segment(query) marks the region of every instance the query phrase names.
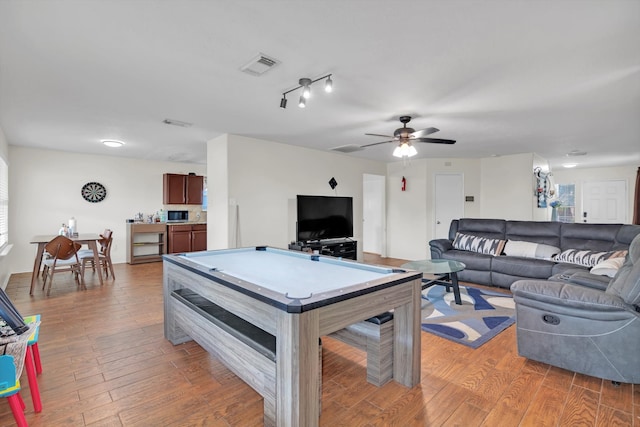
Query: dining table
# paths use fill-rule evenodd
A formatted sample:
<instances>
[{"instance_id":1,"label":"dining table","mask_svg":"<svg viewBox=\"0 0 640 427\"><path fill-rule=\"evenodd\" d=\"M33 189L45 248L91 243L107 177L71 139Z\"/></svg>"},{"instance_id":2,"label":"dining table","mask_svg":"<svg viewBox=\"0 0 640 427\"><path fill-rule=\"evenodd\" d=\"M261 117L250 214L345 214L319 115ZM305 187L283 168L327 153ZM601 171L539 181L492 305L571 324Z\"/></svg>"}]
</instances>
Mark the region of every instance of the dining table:
<instances>
[{"instance_id":1,"label":"dining table","mask_svg":"<svg viewBox=\"0 0 640 427\"><path fill-rule=\"evenodd\" d=\"M56 237L56 235L35 235L29 243L38 245L35 259L33 269L30 288L30 295L33 295L33 291L38 277L46 244ZM100 265L99 254L97 245L97 241L101 239L101 235L96 233L82 233L69 237L72 241L87 245L93 252L94 258L94 265ZM97 269L100 285L103 285L102 269ZM84 287L84 277L81 278Z\"/></svg>"}]
</instances>

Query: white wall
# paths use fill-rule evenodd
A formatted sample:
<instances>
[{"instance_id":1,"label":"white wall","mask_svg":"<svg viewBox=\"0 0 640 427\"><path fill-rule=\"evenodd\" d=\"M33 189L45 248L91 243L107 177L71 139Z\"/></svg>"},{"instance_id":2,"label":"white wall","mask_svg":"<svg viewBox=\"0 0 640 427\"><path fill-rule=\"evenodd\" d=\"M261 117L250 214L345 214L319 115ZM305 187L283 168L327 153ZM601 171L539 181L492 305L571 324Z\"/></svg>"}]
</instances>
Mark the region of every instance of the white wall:
<instances>
[{"instance_id":1,"label":"white wall","mask_svg":"<svg viewBox=\"0 0 640 427\"><path fill-rule=\"evenodd\" d=\"M620 167L592 168L581 168L561 169L553 170L555 184L575 184L576 220L581 223L582 203L582 189L585 182L613 180L623 180L627 182L628 201L627 206L628 206L626 223L630 223L633 218L633 213L634 193L637 170L638 166L622 166Z\"/></svg>"},{"instance_id":2,"label":"white wall","mask_svg":"<svg viewBox=\"0 0 640 427\"><path fill-rule=\"evenodd\" d=\"M227 145L228 201L232 214L226 224L231 233L228 240L229 246L242 246L265 245L286 248L290 241L295 240L296 194L353 196L354 218L354 239L362 241L362 190L363 174L385 174L386 168L384 163L350 157L342 154L309 149L235 135L227 135L225 141L218 138L208 143L208 152L220 152L219 145ZM335 191L330 188L328 181L334 176L338 183ZM235 230L234 205L238 210L239 221ZM208 165L208 176L215 176L214 165ZM359 259L362 259L362 244L358 244ZM211 198L211 187L217 185L209 180L209 197ZM208 217L210 222L212 218L210 211ZM239 236L236 243L235 235Z\"/></svg>"},{"instance_id":3,"label":"white wall","mask_svg":"<svg viewBox=\"0 0 640 427\"><path fill-rule=\"evenodd\" d=\"M479 159L467 159L452 158L448 159L421 159L387 164L387 245L389 257L404 259L421 259L430 258L428 243L433 237L435 216L433 195L435 173L461 173L464 177L464 183L465 195L474 196L475 201L464 204L464 217L480 217L482 203L481 192L481 163ZM403 176L407 179L407 191L401 191L401 180Z\"/></svg>"},{"instance_id":4,"label":"white wall","mask_svg":"<svg viewBox=\"0 0 640 427\"><path fill-rule=\"evenodd\" d=\"M533 220L533 212L535 201L533 190L533 175L534 155L530 153L497 157L483 158L481 162L482 174L482 187L481 196L482 200L481 217L486 218L497 218L511 220Z\"/></svg>"},{"instance_id":5,"label":"white wall","mask_svg":"<svg viewBox=\"0 0 640 427\"><path fill-rule=\"evenodd\" d=\"M9 146L10 241L14 246L10 257L11 273L31 271L37 246L29 243L33 235L56 234L62 223L67 223L72 216L76 218L79 232L100 233L106 228L114 230L114 244L112 248L112 258L115 264L125 262L126 248L125 244L126 230L125 220L140 212L152 214L163 207L162 173L184 173L193 172L204 175L206 171L206 166L187 163L162 162L118 157L79 154ZM93 181L102 183L107 189L107 198L101 203L90 203L81 198L81 189L84 184Z\"/></svg>"}]
</instances>

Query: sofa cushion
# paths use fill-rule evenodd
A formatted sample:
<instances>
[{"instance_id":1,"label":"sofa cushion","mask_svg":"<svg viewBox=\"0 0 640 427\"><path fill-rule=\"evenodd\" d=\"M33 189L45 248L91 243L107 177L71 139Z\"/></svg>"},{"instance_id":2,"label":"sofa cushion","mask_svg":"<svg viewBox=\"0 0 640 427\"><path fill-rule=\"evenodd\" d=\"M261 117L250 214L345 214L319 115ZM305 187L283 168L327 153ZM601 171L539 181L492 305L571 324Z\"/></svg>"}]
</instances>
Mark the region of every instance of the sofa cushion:
<instances>
[{"instance_id":1,"label":"sofa cushion","mask_svg":"<svg viewBox=\"0 0 640 427\"><path fill-rule=\"evenodd\" d=\"M444 253L442 257L444 259L448 259L462 262L466 266L465 270L481 270L489 272L491 271L491 262L494 257L495 256L482 254L474 252L458 250L453 249Z\"/></svg>"},{"instance_id":2,"label":"sofa cushion","mask_svg":"<svg viewBox=\"0 0 640 427\"><path fill-rule=\"evenodd\" d=\"M506 226L506 240L522 241L545 244L555 247L560 247L561 223L557 222L514 221L507 221Z\"/></svg>"},{"instance_id":3,"label":"sofa cushion","mask_svg":"<svg viewBox=\"0 0 640 427\"><path fill-rule=\"evenodd\" d=\"M492 272L506 274L513 276L528 278L546 279L552 275L553 261L532 258L528 258L505 256L500 256L493 259L491 264Z\"/></svg>"},{"instance_id":4,"label":"sofa cushion","mask_svg":"<svg viewBox=\"0 0 640 427\"><path fill-rule=\"evenodd\" d=\"M601 262L607 259L615 257L622 257L626 256L626 251L613 251L603 252L588 250L572 249L568 249L553 257L553 260L559 262L563 262L576 264L588 267L592 267Z\"/></svg>"},{"instance_id":5,"label":"sofa cushion","mask_svg":"<svg viewBox=\"0 0 640 427\"><path fill-rule=\"evenodd\" d=\"M616 257L604 260L600 262L590 269L590 273L595 275L613 277L615 276L619 269L623 264L626 258L622 257Z\"/></svg>"},{"instance_id":6,"label":"sofa cushion","mask_svg":"<svg viewBox=\"0 0 640 427\"><path fill-rule=\"evenodd\" d=\"M505 245L505 241L500 239L492 239L484 237L469 235L458 232L454 240L453 245L455 249L463 250L491 255L500 255Z\"/></svg>"},{"instance_id":7,"label":"sofa cushion","mask_svg":"<svg viewBox=\"0 0 640 427\"><path fill-rule=\"evenodd\" d=\"M504 250L505 255L510 256L545 259L550 260L555 255L559 254L561 251L559 248L549 245L524 241L508 240L506 243Z\"/></svg>"},{"instance_id":8,"label":"sofa cushion","mask_svg":"<svg viewBox=\"0 0 640 427\"><path fill-rule=\"evenodd\" d=\"M561 223L561 237L560 248L564 250L569 249L577 249L595 251L609 251L614 249L614 243L621 226L620 224L600 224L578 223Z\"/></svg>"},{"instance_id":9,"label":"sofa cushion","mask_svg":"<svg viewBox=\"0 0 640 427\"><path fill-rule=\"evenodd\" d=\"M456 231L465 234L479 236L495 239L500 239L505 240L506 221L497 219L483 219L463 218L457 221L457 227Z\"/></svg>"}]
</instances>

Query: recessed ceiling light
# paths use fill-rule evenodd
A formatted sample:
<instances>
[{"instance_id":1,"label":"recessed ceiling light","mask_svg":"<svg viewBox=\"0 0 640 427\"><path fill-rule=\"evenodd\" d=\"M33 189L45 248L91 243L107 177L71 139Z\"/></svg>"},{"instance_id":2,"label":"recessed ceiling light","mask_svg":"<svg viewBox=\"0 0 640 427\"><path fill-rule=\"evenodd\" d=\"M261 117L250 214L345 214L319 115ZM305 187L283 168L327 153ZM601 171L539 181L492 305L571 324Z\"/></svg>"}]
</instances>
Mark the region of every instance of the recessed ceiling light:
<instances>
[{"instance_id":1,"label":"recessed ceiling light","mask_svg":"<svg viewBox=\"0 0 640 427\"><path fill-rule=\"evenodd\" d=\"M112 148L117 148L122 146L126 144L122 141L110 139L104 139L100 141L105 145Z\"/></svg>"},{"instance_id":2,"label":"recessed ceiling light","mask_svg":"<svg viewBox=\"0 0 640 427\"><path fill-rule=\"evenodd\" d=\"M563 167L568 168L573 168L577 166L577 164L573 163L566 163L562 165Z\"/></svg>"},{"instance_id":3,"label":"recessed ceiling light","mask_svg":"<svg viewBox=\"0 0 640 427\"><path fill-rule=\"evenodd\" d=\"M570 157L577 156L582 156L587 154L587 152L578 150L573 150L566 154L566 156Z\"/></svg>"}]
</instances>

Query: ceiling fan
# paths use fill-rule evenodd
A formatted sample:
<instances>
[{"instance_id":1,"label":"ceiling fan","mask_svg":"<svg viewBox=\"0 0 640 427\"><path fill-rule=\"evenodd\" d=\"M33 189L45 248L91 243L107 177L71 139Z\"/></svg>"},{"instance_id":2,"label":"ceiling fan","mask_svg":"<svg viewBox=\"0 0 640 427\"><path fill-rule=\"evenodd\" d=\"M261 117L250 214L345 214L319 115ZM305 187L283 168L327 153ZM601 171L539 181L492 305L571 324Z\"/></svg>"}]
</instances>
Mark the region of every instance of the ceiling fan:
<instances>
[{"instance_id":1,"label":"ceiling fan","mask_svg":"<svg viewBox=\"0 0 640 427\"><path fill-rule=\"evenodd\" d=\"M416 155L417 151L413 145L414 142L449 144L453 144L457 141L453 140L434 138L426 138L425 136L432 134L439 131L439 129L432 127L416 131L412 128L406 126L411 120L411 116L401 116L399 119L404 126L395 130L393 136L389 135L374 134L370 133L365 133L365 135L376 136L381 137L392 138L388 140L360 146L360 148L364 148L386 143L395 142L399 144L392 154L396 157L410 157Z\"/></svg>"}]
</instances>

